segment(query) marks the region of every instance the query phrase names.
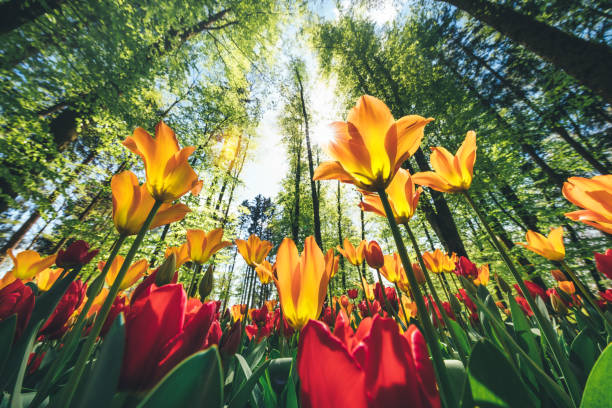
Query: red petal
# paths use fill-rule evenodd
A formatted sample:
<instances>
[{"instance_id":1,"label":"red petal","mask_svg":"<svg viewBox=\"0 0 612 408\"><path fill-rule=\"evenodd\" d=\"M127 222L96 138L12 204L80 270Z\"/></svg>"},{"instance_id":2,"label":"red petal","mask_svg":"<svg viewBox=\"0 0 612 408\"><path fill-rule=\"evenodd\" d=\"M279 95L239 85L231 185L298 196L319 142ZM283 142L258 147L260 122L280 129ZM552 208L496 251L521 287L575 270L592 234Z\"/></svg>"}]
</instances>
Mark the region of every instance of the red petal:
<instances>
[{"instance_id":1,"label":"red petal","mask_svg":"<svg viewBox=\"0 0 612 408\"><path fill-rule=\"evenodd\" d=\"M404 335L408 342L419 382L421 396L423 401L427 400L430 407L439 408L441 404L435 378L435 374L433 366L429 358L429 352L424 337L415 325L411 325Z\"/></svg>"},{"instance_id":2,"label":"red petal","mask_svg":"<svg viewBox=\"0 0 612 408\"><path fill-rule=\"evenodd\" d=\"M336 408L340 407L363 408L367 407L364 386L364 374L340 340L333 336L325 324L318 321L310 320L302 331L297 356L298 372L301 384L301 402L303 407L322 408Z\"/></svg>"}]
</instances>

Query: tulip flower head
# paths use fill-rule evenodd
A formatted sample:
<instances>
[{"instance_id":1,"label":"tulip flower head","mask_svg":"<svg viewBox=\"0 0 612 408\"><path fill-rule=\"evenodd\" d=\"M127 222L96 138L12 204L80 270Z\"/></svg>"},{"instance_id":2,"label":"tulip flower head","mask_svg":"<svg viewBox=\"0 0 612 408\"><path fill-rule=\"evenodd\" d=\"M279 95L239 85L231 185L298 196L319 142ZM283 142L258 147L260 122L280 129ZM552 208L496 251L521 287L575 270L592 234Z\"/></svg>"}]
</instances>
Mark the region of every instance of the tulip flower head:
<instances>
[{"instance_id":1,"label":"tulip flower head","mask_svg":"<svg viewBox=\"0 0 612 408\"><path fill-rule=\"evenodd\" d=\"M351 299L356 299L358 296L358 289L348 289L347 292L348 297Z\"/></svg>"},{"instance_id":2,"label":"tulip flower head","mask_svg":"<svg viewBox=\"0 0 612 408\"><path fill-rule=\"evenodd\" d=\"M57 255L52 255L42 258L39 253L33 250L26 250L21 252L15 256L9 248L8 253L14 264L14 268L9 273L16 278L26 281L31 279L44 270L53 265L56 259Z\"/></svg>"},{"instance_id":3,"label":"tulip flower head","mask_svg":"<svg viewBox=\"0 0 612 408\"><path fill-rule=\"evenodd\" d=\"M603 175L595 176L591 179L579 177L571 177L564 183L562 191L564 197L577 206L584 209L564 214L565 216L575 221L579 221L612 235L612 175Z\"/></svg>"},{"instance_id":4,"label":"tulip flower head","mask_svg":"<svg viewBox=\"0 0 612 408\"><path fill-rule=\"evenodd\" d=\"M315 319L320 315L327 290L327 286L330 278L330 272L325 266L325 259L323 253L316 243L314 237L310 236L305 240L303 253L299 254L294 242L290 238L285 238L279 248L276 258L276 266L277 276L275 282L279 295L283 315L292 327L299 330L311 319Z\"/></svg>"},{"instance_id":5,"label":"tulip flower head","mask_svg":"<svg viewBox=\"0 0 612 408\"><path fill-rule=\"evenodd\" d=\"M365 246L364 253L367 264L372 268L377 270L383 267L385 260L381 249L379 245L376 241L371 241Z\"/></svg>"},{"instance_id":6,"label":"tulip flower head","mask_svg":"<svg viewBox=\"0 0 612 408\"><path fill-rule=\"evenodd\" d=\"M246 305L242 305L238 304L237 305L233 305L230 309L230 314L234 322L241 321L242 321L245 316L245 312L244 310L246 307Z\"/></svg>"},{"instance_id":7,"label":"tulip flower head","mask_svg":"<svg viewBox=\"0 0 612 408\"><path fill-rule=\"evenodd\" d=\"M237 239L235 241L238 251L244 259L247 264L253 268L256 268L258 264L261 264L272 248L272 243L266 240L262 240L253 233L247 240Z\"/></svg>"},{"instance_id":8,"label":"tulip flower head","mask_svg":"<svg viewBox=\"0 0 612 408\"><path fill-rule=\"evenodd\" d=\"M573 282L569 281L561 281L563 282L558 282L559 289L560 289L569 295L574 295L576 291L575 292L575 287Z\"/></svg>"},{"instance_id":9,"label":"tulip flower head","mask_svg":"<svg viewBox=\"0 0 612 408\"><path fill-rule=\"evenodd\" d=\"M168 258L173 252L175 256L175 265L177 270L184 264L190 260L190 254L189 245L187 242L178 247L168 247L165 252L165 257Z\"/></svg>"},{"instance_id":10,"label":"tulip flower head","mask_svg":"<svg viewBox=\"0 0 612 408\"><path fill-rule=\"evenodd\" d=\"M60 268L58 269L47 268L36 276L36 282L37 286L40 291L48 291L63 272L63 269Z\"/></svg>"},{"instance_id":11,"label":"tulip flower head","mask_svg":"<svg viewBox=\"0 0 612 408\"><path fill-rule=\"evenodd\" d=\"M475 279L478 277L478 270L477 266L466 257L464 256L460 256L458 261L455 263L456 269L455 267L454 273L458 276L462 276L466 278Z\"/></svg>"},{"instance_id":12,"label":"tulip flower head","mask_svg":"<svg viewBox=\"0 0 612 408\"><path fill-rule=\"evenodd\" d=\"M455 263L453 259L437 248L434 252L425 252L423 255L423 259L426 266L432 273L436 273L451 272L455 270Z\"/></svg>"},{"instance_id":13,"label":"tulip flower head","mask_svg":"<svg viewBox=\"0 0 612 408\"><path fill-rule=\"evenodd\" d=\"M18 279L0 289L0 321L1 321L13 315L17 315L17 319L15 339L19 338L29 322L35 303L35 297L31 288Z\"/></svg>"},{"instance_id":14,"label":"tulip flower head","mask_svg":"<svg viewBox=\"0 0 612 408\"><path fill-rule=\"evenodd\" d=\"M564 259L565 255L565 250L563 242L563 230L562 226L557 228L553 228L547 238L540 233L529 230L527 231L526 236L527 244L523 243L516 243L552 261L560 261Z\"/></svg>"},{"instance_id":15,"label":"tulip flower head","mask_svg":"<svg viewBox=\"0 0 612 408\"><path fill-rule=\"evenodd\" d=\"M56 261L56 265L61 268L68 268L82 266L87 264L97 255L99 251L98 249L89 251L90 247L88 243L82 240L73 241L65 250L60 249L57 254Z\"/></svg>"},{"instance_id":16,"label":"tulip flower head","mask_svg":"<svg viewBox=\"0 0 612 408\"><path fill-rule=\"evenodd\" d=\"M366 191L376 192L387 187L402 164L406 160L417 150L420 145L424 132L425 125L434 119L413 115L407 116L395 121L389 109L381 100L365 94L359 100L356 106L350 111L346 122L336 122L332 124L335 131L334 138L327 147L327 152L334 161L325 162L320 164L315 171L313 179L318 180L336 179L342 182L353 184Z\"/></svg>"},{"instance_id":17,"label":"tulip flower head","mask_svg":"<svg viewBox=\"0 0 612 408\"><path fill-rule=\"evenodd\" d=\"M556 269L557 270L551 270L551 274L555 280L559 282L562 281L566 281L568 280L564 273L560 270Z\"/></svg>"},{"instance_id":18,"label":"tulip flower head","mask_svg":"<svg viewBox=\"0 0 612 408\"><path fill-rule=\"evenodd\" d=\"M145 275L148 270L149 265L147 260L143 259L130 265L119 287L119 290L124 290L135 284L141 277ZM110 287L112 286L124 262L124 257L118 254L111 265L105 278L106 284ZM100 261L98 264L98 269L102 271L106 263L105 261Z\"/></svg>"},{"instance_id":19,"label":"tulip flower head","mask_svg":"<svg viewBox=\"0 0 612 408\"><path fill-rule=\"evenodd\" d=\"M187 231L187 241L191 260L198 264L203 264L209 261L212 255L224 248L231 245L231 242L227 241L222 241L223 233L223 229L219 228L206 233L202 230L197 230L191 229Z\"/></svg>"},{"instance_id":20,"label":"tulip flower head","mask_svg":"<svg viewBox=\"0 0 612 408\"><path fill-rule=\"evenodd\" d=\"M421 187L415 189L415 185L408 171L400 168L386 190L387 194L395 220L399 224L405 224L410 220L416 211L420 195L422 191ZM358 204L363 211L372 212L386 218L386 214L381 201L378 195L372 193L364 192L363 200Z\"/></svg>"},{"instance_id":21,"label":"tulip flower head","mask_svg":"<svg viewBox=\"0 0 612 408\"><path fill-rule=\"evenodd\" d=\"M454 156L447 150L443 147L431 147L432 152L430 158L430 162L434 171L421 172L414 174L412 178L414 183L426 186L438 191L451 193L468 190L471 184L473 176L473 169L476 158L476 133L473 131L468 131L464 141Z\"/></svg>"},{"instance_id":22,"label":"tulip flower head","mask_svg":"<svg viewBox=\"0 0 612 408\"><path fill-rule=\"evenodd\" d=\"M407 284L407 279L400 257L396 252L391 255L384 255L384 265L380 269L381 274L390 282L398 284L405 280Z\"/></svg>"},{"instance_id":23,"label":"tulip flower head","mask_svg":"<svg viewBox=\"0 0 612 408\"><path fill-rule=\"evenodd\" d=\"M306 406L315 408L324 407L349 407L353 408L410 406L415 408L426 407L440 408L440 403L433 366L429 359L429 353L423 336L413 324L404 334L400 334L397 324L391 319L378 316L363 319L357 331L353 332L348 317L342 312L337 316L333 335L325 324L314 320L310 321L303 330L300 337L297 360L298 372L301 383L301 402Z\"/></svg>"},{"instance_id":24,"label":"tulip flower head","mask_svg":"<svg viewBox=\"0 0 612 408\"><path fill-rule=\"evenodd\" d=\"M260 281L264 285L269 283L274 277L274 273L275 265L269 264L271 263L265 260L255 268L255 270Z\"/></svg>"},{"instance_id":25,"label":"tulip flower head","mask_svg":"<svg viewBox=\"0 0 612 408\"><path fill-rule=\"evenodd\" d=\"M359 245L355 248L347 238L345 238L343 243L343 247L337 246L337 250L342 254L349 263L356 266L360 266L364 260L364 253L365 247L367 243L365 240L361 241Z\"/></svg>"},{"instance_id":26,"label":"tulip flower head","mask_svg":"<svg viewBox=\"0 0 612 408\"><path fill-rule=\"evenodd\" d=\"M125 139L123 145L143 159L147 178L146 188L155 200L167 203L179 198L190 191L196 196L201 189L202 183L188 162L188 158L196 150L193 146L180 149L176 136L172 130L163 122L159 122L155 130L155 138L151 137L143 128L136 128L132 136Z\"/></svg>"},{"instance_id":27,"label":"tulip flower head","mask_svg":"<svg viewBox=\"0 0 612 408\"><path fill-rule=\"evenodd\" d=\"M594 256L596 264L598 271L609 279L612 279L612 249L607 249L604 254L599 253L595 253Z\"/></svg>"},{"instance_id":28,"label":"tulip flower head","mask_svg":"<svg viewBox=\"0 0 612 408\"><path fill-rule=\"evenodd\" d=\"M488 282L490 277L490 273L489 266L488 264L485 264L478 268L478 275L476 279L474 279L473 283L478 286L479 285L484 285L486 286Z\"/></svg>"},{"instance_id":29,"label":"tulip flower head","mask_svg":"<svg viewBox=\"0 0 612 408\"><path fill-rule=\"evenodd\" d=\"M134 235L138 233L142 227L149 213L153 207L155 201L147 189L146 185L140 185L135 174L130 171L124 171L112 177L111 181L111 185L113 205L113 221L118 232L124 235ZM167 203L161 206L157 212L149 228L150 229L163 225L182 220L187 213L191 211L185 204L176 204L172 205Z\"/></svg>"},{"instance_id":30,"label":"tulip flower head","mask_svg":"<svg viewBox=\"0 0 612 408\"><path fill-rule=\"evenodd\" d=\"M47 338L54 339L60 338L68 329L68 322L73 313L78 309L85 297L87 287L85 283L80 280L76 280L71 282L58 304L40 330L39 334Z\"/></svg>"}]
</instances>

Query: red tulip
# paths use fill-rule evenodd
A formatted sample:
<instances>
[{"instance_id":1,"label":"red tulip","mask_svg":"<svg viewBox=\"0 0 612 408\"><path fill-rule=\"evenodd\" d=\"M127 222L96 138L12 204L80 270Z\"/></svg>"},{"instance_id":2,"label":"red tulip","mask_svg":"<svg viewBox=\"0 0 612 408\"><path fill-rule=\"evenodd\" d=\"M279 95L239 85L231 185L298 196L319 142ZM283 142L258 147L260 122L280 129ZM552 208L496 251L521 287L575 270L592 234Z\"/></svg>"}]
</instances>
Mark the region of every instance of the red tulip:
<instances>
[{"instance_id":1,"label":"red tulip","mask_svg":"<svg viewBox=\"0 0 612 408\"><path fill-rule=\"evenodd\" d=\"M17 323L15 335L15 339L19 338L23 332L29 321L32 311L34 307L35 299L31 288L23 283L19 278L0 290L0 322L13 314L17 314Z\"/></svg>"},{"instance_id":2,"label":"red tulip","mask_svg":"<svg viewBox=\"0 0 612 408\"><path fill-rule=\"evenodd\" d=\"M466 291L463 288L459 289L459 293L456 294L457 299L462 302L463 302L466 307L468 308L471 313L476 313L477 311L477 307L469 297Z\"/></svg>"},{"instance_id":3,"label":"red tulip","mask_svg":"<svg viewBox=\"0 0 612 408\"><path fill-rule=\"evenodd\" d=\"M222 330L219 321L215 319L212 323L205 341L202 347L204 349L208 348L214 345L219 345L222 335Z\"/></svg>"},{"instance_id":4,"label":"red tulip","mask_svg":"<svg viewBox=\"0 0 612 408\"><path fill-rule=\"evenodd\" d=\"M310 320L301 332L297 359L299 376L301 383L301 401L304 407L321 408L349 407L353 408L409 406L414 407L441 407L432 366L425 341L416 326L411 326L404 335L400 334L397 325L393 320L376 316L372 319L367 318L362 321L356 333L352 331L346 315L342 312L338 315L333 335L326 325L318 321Z\"/></svg>"},{"instance_id":5,"label":"red tulip","mask_svg":"<svg viewBox=\"0 0 612 408\"><path fill-rule=\"evenodd\" d=\"M274 329L279 335L283 335L285 338L289 338L294 334L294 330L289 324L287 320L283 316L281 321L281 312L280 308L277 308L274 313L273 319L273 323Z\"/></svg>"},{"instance_id":6,"label":"red tulip","mask_svg":"<svg viewBox=\"0 0 612 408\"><path fill-rule=\"evenodd\" d=\"M103 338L107 334L111 327L116 317L122 312L126 310L127 306L127 298L123 297L117 296L114 301L112 305L106 320L101 330L100 334Z\"/></svg>"},{"instance_id":7,"label":"red tulip","mask_svg":"<svg viewBox=\"0 0 612 408\"><path fill-rule=\"evenodd\" d=\"M463 276L467 278L474 279L478 278L478 270L477 266L466 257L462 255L455 264L455 269L454 273L459 276Z\"/></svg>"},{"instance_id":8,"label":"red tulip","mask_svg":"<svg viewBox=\"0 0 612 408\"><path fill-rule=\"evenodd\" d=\"M540 297L543 301L547 301L548 300L548 296L546 295L546 291L538 285L533 282L526 280L524 282L532 298ZM522 292L519 287L517 283L514 286L518 293L522 295Z\"/></svg>"},{"instance_id":9,"label":"red tulip","mask_svg":"<svg viewBox=\"0 0 612 408\"><path fill-rule=\"evenodd\" d=\"M86 265L97 255L99 251L98 249L89 251L90 247L88 243L82 240L77 240L72 243L64 250L59 250L57 254L56 263L57 266L64 269Z\"/></svg>"},{"instance_id":10,"label":"red tulip","mask_svg":"<svg viewBox=\"0 0 612 408\"><path fill-rule=\"evenodd\" d=\"M379 245L376 241L371 241L365 246L364 253L367 264L372 268L377 269L383 268L384 264L384 257L381 249Z\"/></svg>"},{"instance_id":11,"label":"red tulip","mask_svg":"<svg viewBox=\"0 0 612 408\"><path fill-rule=\"evenodd\" d=\"M87 286L84 282L78 280L71 282L71 283L55 309L40 330L39 334L49 339L59 339L68 329L67 323L74 312L81 304L86 294Z\"/></svg>"},{"instance_id":12,"label":"red tulip","mask_svg":"<svg viewBox=\"0 0 612 408\"><path fill-rule=\"evenodd\" d=\"M393 287L385 287L385 294L389 303L390 307L397 311L399 306L397 294ZM376 299L389 314L393 312L385 309L387 308L385 300L379 282L377 282L374 289L374 294Z\"/></svg>"},{"instance_id":13,"label":"red tulip","mask_svg":"<svg viewBox=\"0 0 612 408\"><path fill-rule=\"evenodd\" d=\"M255 309L250 312L251 316L252 324L245 326L245 332L250 341L254 336L258 343L264 338L268 337L271 333L272 329L272 322L269 313L268 308L265 304L261 309Z\"/></svg>"},{"instance_id":14,"label":"red tulip","mask_svg":"<svg viewBox=\"0 0 612 408\"><path fill-rule=\"evenodd\" d=\"M348 291L347 289L347 294L350 299L356 299L358 296L358 290L356 289L349 289Z\"/></svg>"},{"instance_id":15,"label":"red tulip","mask_svg":"<svg viewBox=\"0 0 612 408\"><path fill-rule=\"evenodd\" d=\"M225 356L232 356L237 353L241 342L241 337L242 329L240 320L237 320L232 326L229 330L224 333L220 340L219 347L220 352Z\"/></svg>"},{"instance_id":16,"label":"red tulip","mask_svg":"<svg viewBox=\"0 0 612 408\"><path fill-rule=\"evenodd\" d=\"M159 287L153 283L141 289L139 296L132 300L126 314L126 341L120 383L120 389L136 391L149 389L184 358L203 348L215 315L215 305L212 301L198 306L197 310L187 310L187 296L181 284L170 284Z\"/></svg>"},{"instance_id":17,"label":"red tulip","mask_svg":"<svg viewBox=\"0 0 612 408\"><path fill-rule=\"evenodd\" d=\"M376 315L380 313L382 309L380 304L377 299L369 302L368 303L365 299L358 304L358 308L360 309L361 314L363 317Z\"/></svg>"},{"instance_id":18,"label":"red tulip","mask_svg":"<svg viewBox=\"0 0 612 408\"><path fill-rule=\"evenodd\" d=\"M533 312L529 304L525 298L521 296L516 296L515 299L522 310L527 316L533 316Z\"/></svg>"},{"instance_id":19,"label":"red tulip","mask_svg":"<svg viewBox=\"0 0 612 408\"><path fill-rule=\"evenodd\" d=\"M604 275L609 279L612 279L612 249L607 249L604 254L599 253L595 253L594 256L596 264L598 271Z\"/></svg>"}]
</instances>

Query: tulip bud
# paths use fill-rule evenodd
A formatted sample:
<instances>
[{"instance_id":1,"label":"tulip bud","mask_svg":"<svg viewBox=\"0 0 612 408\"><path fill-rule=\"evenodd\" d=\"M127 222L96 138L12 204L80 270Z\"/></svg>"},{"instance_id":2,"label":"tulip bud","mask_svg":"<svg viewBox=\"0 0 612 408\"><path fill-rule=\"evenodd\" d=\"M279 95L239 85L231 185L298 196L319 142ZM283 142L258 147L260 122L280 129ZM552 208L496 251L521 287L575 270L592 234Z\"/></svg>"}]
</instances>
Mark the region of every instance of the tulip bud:
<instances>
[{"instance_id":1,"label":"tulip bud","mask_svg":"<svg viewBox=\"0 0 612 408\"><path fill-rule=\"evenodd\" d=\"M550 294L550 298L551 304L552 307L555 312L560 314L563 315L567 312L568 309L566 305L563 301L561 297L557 294L557 292L553 290Z\"/></svg>"},{"instance_id":2,"label":"tulip bud","mask_svg":"<svg viewBox=\"0 0 612 408\"><path fill-rule=\"evenodd\" d=\"M156 286L162 286L171 283L176 269L176 255L173 251L165 260L159 268L158 268L155 279Z\"/></svg>"},{"instance_id":3,"label":"tulip bud","mask_svg":"<svg viewBox=\"0 0 612 408\"><path fill-rule=\"evenodd\" d=\"M342 307L346 308L348 307L350 302L348 297L346 295L342 295L340 298L340 303L342 306Z\"/></svg>"},{"instance_id":4,"label":"tulip bud","mask_svg":"<svg viewBox=\"0 0 612 408\"><path fill-rule=\"evenodd\" d=\"M103 287L105 281L104 276L101 275L97 276L88 288L86 294L87 298L91 298L92 299L96 297L101 291Z\"/></svg>"},{"instance_id":5,"label":"tulip bud","mask_svg":"<svg viewBox=\"0 0 612 408\"><path fill-rule=\"evenodd\" d=\"M555 280L559 282L563 281L567 281L567 278L563 272L557 269L558 270L551 270L551 274Z\"/></svg>"},{"instance_id":6,"label":"tulip bud","mask_svg":"<svg viewBox=\"0 0 612 408\"><path fill-rule=\"evenodd\" d=\"M57 254L56 261L56 266L67 269L74 267L81 267L89 263L93 257L97 255L99 251L98 249L89 251L90 247L88 243L82 240L73 241L65 250L59 250Z\"/></svg>"},{"instance_id":7,"label":"tulip bud","mask_svg":"<svg viewBox=\"0 0 612 408\"><path fill-rule=\"evenodd\" d=\"M358 296L358 290L356 289L351 289L347 290L348 297L351 299L356 299Z\"/></svg>"},{"instance_id":8,"label":"tulip bud","mask_svg":"<svg viewBox=\"0 0 612 408\"><path fill-rule=\"evenodd\" d=\"M241 342L241 337L242 329L240 320L237 320L232 326L230 330L223 335L220 341L219 349L223 356L232 356L237 352Z\"/></svg>"},{"instance_id":9,"label":"tulip bud","mask_svg":"<svg viewBox=\"0 0 612 408\"><path fill-rule=\"evenodd\" d=\"M424 274L423 271L418 263L413 263L412 266L413 271L418 284L420 285L424 285L426 283L426 279Z\"/></svg>"},{"instance_id":10,"label":"tulip bud","mask_svg":"<svg viewBox=\"0 0 612 408\"><path fill-rule=\"evenodd\" d=\"M206 298L211 292L213 288L213 267L211 264L206 271L200 283L199 288L199 294L202 300L206 299Z\"/></svg>"},{"instance_id":11,"label":"tulip bud","mask_svg":"<svg viewBox=\"0 0 612 408\"><path fill-rule=\"evenodd\" d=\"M576 294L575 293L575 287L572 281L562 281L558 283L559 288L564 292L570 295Z\"/></svg>"},{"instance_id":12,"label":"tulip bud","mask_svg":"<svg viewBox=\"0 0 612 408\"><path fill-rule=\"evenodd\" d=\"M512 291L511 287L508 284L503 278L496 273L494 274L495 278L502 291L507 294L511 293Z\"/></svg>"},{"instance_id":13,"label":"tulip bud","mask_svg":"<svg viewBox=\"0 0 612 408\"><path fill-rule=\"evenodd\" d=\"M366 246L364 251L367 264L371 267L375 269L380 269L384 264L384 257L381 249L379 245L376 241L370 241Z\"/></svg>"}]
</instances>

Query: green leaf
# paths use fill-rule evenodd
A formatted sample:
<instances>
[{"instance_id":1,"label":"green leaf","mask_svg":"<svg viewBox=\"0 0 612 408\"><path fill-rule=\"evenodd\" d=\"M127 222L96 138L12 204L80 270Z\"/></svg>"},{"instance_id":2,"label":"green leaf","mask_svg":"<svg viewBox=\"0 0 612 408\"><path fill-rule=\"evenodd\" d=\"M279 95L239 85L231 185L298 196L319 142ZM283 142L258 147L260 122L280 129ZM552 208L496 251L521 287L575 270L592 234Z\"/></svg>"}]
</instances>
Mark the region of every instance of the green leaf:
<instances>
[{"instance_id":1,"label":"green leaf","mask_svg":"<svg viewBox=\"0 0 612 408\"><path fill-rule=\"evenodd\" d=\"M506 357L488 340L484 339L476 343L472 351L468 365L468 377L470 386L475 404L481 407L528 407L534 405L528 397L528 390Z\"/></svg>"},{"instance_id":2,"label":"green leaf","mask_svg":"<svg viewBox=\"0 0 612 408\"><path fill-rule=\"evenodd\" d=\"M450 382L453 389L453 393L456 397L462 395L465 385L465 381L467 377L464 365L460 360L444 360L446 371L449 377Z\"/></svg>"},{"instance_id":3,"label":"green leaf","mask_svg":"<svg viewBox=\"0 0 612 408\"><path fill-rule=\"evenodd\" d=\"M251 343L253 348L251 348L245 358L248 363L249 367L253 368L257 366L265 354L267 345L267 340L265 339L260 342L261 343L254 344L255 342Z\"/></svg>"},{"instance_id":4,"label":"green leaf","mask_svg":"<svg viewBox=\"0 0 612 408\"><path fill-rule=\"evenodd\" d=\"M536 338L532 331L528 320L513 296L508 296L513 326L516 340L523 350L525 350L531 359L540 366L543 366L541 354ZM537 381L533 372L526 364L521 364L521 371L525 373L529 381L537 388Z\"/></svg>"},{"instance_id":5,"label":"green leaf","mask_svg":"<svg viewBox=\"0 0 612 408\"><path fill-rule=\"evenodd\" d=\"M42 323L38 323L34 328L24 343L26 345L21 356L21 361L16 375L16 379L13 387L9 405L10 408L23 408L22 391L22 386L29 358L33 348L38 330Z\"/></svg>"},{"instance_id":6,"label":"green leaf","mask_svg":"<svg viewBox=\"0 0 612 408\"><path fill-rule=\"evenodd\" d=\"M241 408L247 405L252 391L262 374L264 374L266 369L271 361L269 359L262 364L248 377L246 382L241 385L236 394L232 399L229 404L229 408Z\"/></svg>"},{"instance_id":7,"label":"green leaf","mask_svg":"<svg viewBox=\"0 0 612 408\"><path fill-rule=\"evenodd\" d=\"M17 322L17 315L13 314L0 322L0 374L2 371L2 369L10 354L14 337L15 337L16 326Z\"/></svg>"},{"instance_id":8,"label":"green leaf","mask_svg":"<svg viewBox=\"0 0 612 408\"><path fill-rule=\"evenodd\" d=\"M122 313L115 320L102 345L101 350L93 370L81 392L79 392L81 398L75 398L76 402L75 407L88 407L92 408L97 407L103 408L107 407L111 404L119 382L119 377L123 358L125 339L125 321Z\"/></svg>"},{"instance_id":9,"label":"green leaf","mask_svg":"<svg viewBox=\"0 0 612 408\"><path fill-rule=\"evenodd\" d=\"M292 367L293 359L289 357L283 358L272 359L268 369L272 387L278 393L282 392L286 385L291 372Z\"/></svg>"},{"instance_id":10,"label":"green leaf","mask_svg":"<svg viewBox=\"0 0 612 408\"><path fill-rule=\"evenodd\" d=\"M609 374L612 373L612 344L609 344L595 363L591 372L587 380L580 408L593 408L610 407L610 390L612 390L612 376Z\"/></svg>"},{"instance_id":11,"label":"green leaf","mask_svg":"<svg viewBox=\"0 0 612 408\"><path fill-rule=\"evenodd\" d=\"M590 330L588 329L584 329L578 334L573 341L570 348L570 360L581 368L584 374L584 378L588 375L596 361L600 353L595 341L589 336Z\"/></svg>"},{"instance_id":12,"label":"green leaf","mask_svg":"<svg viewBox=\"0 0 612 408\"><path fill-rule=\"evenodd\" d=\"M449 325L449 329L453 332L459 343L456 347L461 347L464 352L466 356L469 356L470 350L470 345L468 337L466 333L457 322L449 318L448 321ZM458 395L460 394L455 394Z\"/></svg>"},{"instance_id":13,"label":"green leaf","mask_svg":"<svg viewBox=\"0 0 612 408\"><path fill-rule=\"evenodd\" d=\"M206 350L196 353L186 359L165 376L157 386L147 394L143 401L137 406L140 408L155 408L201 406L221 408L223 406L222 371L220 358L217 348L214 346Z\"/></svg>"}]
</instances>

